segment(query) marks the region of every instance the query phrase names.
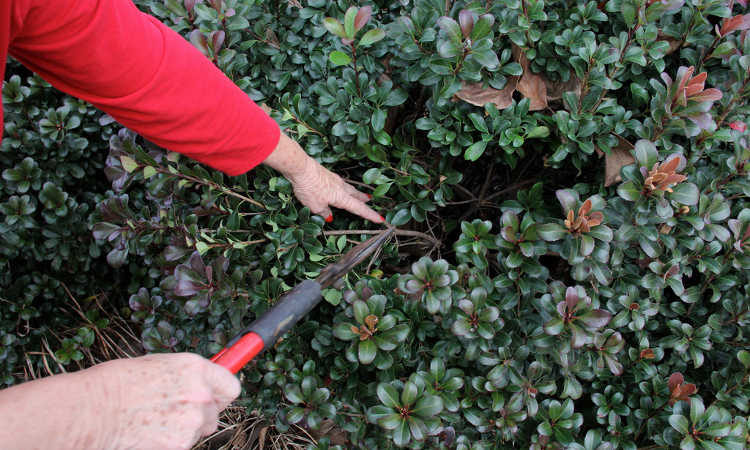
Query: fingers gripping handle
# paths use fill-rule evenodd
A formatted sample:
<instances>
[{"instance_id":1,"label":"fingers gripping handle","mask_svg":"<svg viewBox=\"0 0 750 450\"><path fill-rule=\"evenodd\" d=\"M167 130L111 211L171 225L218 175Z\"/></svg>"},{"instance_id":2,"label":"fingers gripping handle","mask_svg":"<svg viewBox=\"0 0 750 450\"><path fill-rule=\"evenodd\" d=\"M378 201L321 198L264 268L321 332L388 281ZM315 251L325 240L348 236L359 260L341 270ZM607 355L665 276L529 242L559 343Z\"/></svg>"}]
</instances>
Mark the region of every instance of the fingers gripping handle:
<instances>
[{"instance_id":1,"label":"fingers gripping handle","mask_svg":"<svg viewBox=\"0 0 750 450\"><path fill-rule=\"evenodd\" d=\"M224 367L235 375L242 367L263 350L264 346L262 339L256 334L251 332L244 335L238 340L232 346L225 348L211 358L211 361Z\"/></svg>"},{"instance_id":2,"label":"fingers gripping handle","mask_svg":"<svg viewBox=\"0 0 750 450\"><path fill-rule=\"evenodd\" d=\"M299 284L275 305L249 326L243 334L229 343L228 347L214 356L211 360L236 374L245 364L258 354L274 345L280 337L295 325L300 319L306 315L315 307L322 297L320 284L314 281L306 280Z\"/></svg>"}]
</instances>

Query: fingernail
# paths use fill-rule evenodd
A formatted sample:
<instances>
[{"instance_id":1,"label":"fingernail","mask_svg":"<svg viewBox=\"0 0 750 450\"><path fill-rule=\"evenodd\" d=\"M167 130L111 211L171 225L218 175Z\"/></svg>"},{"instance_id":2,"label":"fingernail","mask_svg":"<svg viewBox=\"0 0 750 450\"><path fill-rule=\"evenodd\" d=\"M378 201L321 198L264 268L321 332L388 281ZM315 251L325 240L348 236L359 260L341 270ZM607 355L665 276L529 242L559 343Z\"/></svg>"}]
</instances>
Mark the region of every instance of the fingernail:
<instances>
[{"instance_id":1,"label":"fingernail","mask_svg":"<svg viewBox=\"0 0 750 450\"><path fill-rule=\"evenodd\" d=\"M372 195L370 194L366 194L368 198L368 199L372 199Z\"/></svg>"},{"instance_id":2,"label":"fingernail","mask_svg":"<svg viewBox=\"0 0 750 450\"><path fill-rule=\"evenodd\" d=\"M329 223L333 221L333 217L334 216L330 215L329 216L325 218L325 222Z\"/></svg>"},{"instance_id":3,"label":"fingernail","mask_svg":"<svg viewBox=\"0 0 750 450\"><path fill-rule=\"evenodd\" d=\"M381 215L380 217L379 215L381 222L385 222L385 218Z\"/></svg>"}]
</instances>

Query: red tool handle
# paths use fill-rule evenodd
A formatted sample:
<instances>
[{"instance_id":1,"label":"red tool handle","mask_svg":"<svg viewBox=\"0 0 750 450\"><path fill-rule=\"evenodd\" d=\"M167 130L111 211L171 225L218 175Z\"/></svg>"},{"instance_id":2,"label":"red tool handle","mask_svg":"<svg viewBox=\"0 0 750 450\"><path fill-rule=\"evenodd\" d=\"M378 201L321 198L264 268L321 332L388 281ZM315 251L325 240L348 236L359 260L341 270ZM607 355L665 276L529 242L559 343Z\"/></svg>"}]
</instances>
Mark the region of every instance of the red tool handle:
<instances>
[{"instance_id":1,"label":"red tool handle","mask_svg":"<svg viewBox=\"0 0 750 450\"><path fill-rule=\"evenodd\" d=\"M226 368L235 374L246 364L265 349L273 347L281 336L290 329L311 310L321 300L321 285L315 281L305 280L299 284L280 299L278 303L268 310L249 326L240 332L238 336L230 340L227 347L212 357L212 361Z\"/></svg>"},{"instance_id":2,"label":"red tool handle","mask_svg":"<svg viewBox=\"0 0 750 450\"><path fill-rule=\"evenodd\" d=\"M238 341L229 347L225 348L211 358L211 361L226 368L235 375L241 368L262 351L264 347L264 343L260 336L254 332L249 332L241 337Z\"/></svg>"}]
</instances>

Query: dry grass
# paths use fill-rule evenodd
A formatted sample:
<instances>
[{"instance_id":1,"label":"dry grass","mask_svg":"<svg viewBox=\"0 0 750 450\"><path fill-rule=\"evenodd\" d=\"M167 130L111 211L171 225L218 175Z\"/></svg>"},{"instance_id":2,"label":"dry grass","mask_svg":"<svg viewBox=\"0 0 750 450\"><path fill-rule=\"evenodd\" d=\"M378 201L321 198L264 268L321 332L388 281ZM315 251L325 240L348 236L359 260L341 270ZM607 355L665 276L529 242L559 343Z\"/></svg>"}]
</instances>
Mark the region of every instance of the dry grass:
<instances>
[{"instance_id":1,"label":"dry grass","mask_svg":"<svg viewBox=\"0 0 750 450\"><path fill-rule=\"evenodd\" d=\"M113 359L136 357L144 354L139 338L140 332L125 318L121 315L104 294L90 297L84 300L85 310L80 303L66 288L68 299L66 312L82 321L74 329L58 331L42 339L42 348L37 351L26 352L25 363L17 374L17 378L27 381L39 378L82 369ZM248 412L245 407L231 406L221 414L218 431L198 442L192 449L197 450L301 450L317 442L306 430L294 425L287 433L279 433L274 426L256 411ZM66 367L56 358L53 349L59 346L63 339L74 335L77 327L89 326L96 334L96 340L91 348L83 349L84 358ZM109 323L106 328L98 329L87 317L84 311L92 309L98 311L99 317L108 319ZM32 355L41 359L42 365L35 365L32 360Z\"/></svg>"},{"instance_id":2,"label":"dry grass","mask_svg":"<svg viewBox=\"0 0 750 450\"><path fill-rule=\"evenodd\" d=\"M280 450L302 450L311 444L315 444L315 440L303 428L295 426L287 433L278 433L273 425L256 412L248 414L246 409L241 407L231 407L225 410L219 422L219 431L197 443L193 450L263 450L267 449Z\"/></svg>"}]
</instances>

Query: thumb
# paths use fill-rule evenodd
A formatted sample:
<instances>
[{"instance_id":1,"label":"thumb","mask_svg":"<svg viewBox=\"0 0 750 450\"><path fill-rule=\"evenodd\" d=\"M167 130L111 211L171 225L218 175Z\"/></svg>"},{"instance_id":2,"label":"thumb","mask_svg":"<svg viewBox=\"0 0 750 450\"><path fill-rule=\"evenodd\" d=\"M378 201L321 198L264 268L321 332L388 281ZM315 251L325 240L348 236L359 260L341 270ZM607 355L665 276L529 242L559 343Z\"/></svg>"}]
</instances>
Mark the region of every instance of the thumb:
<instances>
[{"instance_id":1,"label":"thumb","mask_svg":"<svg viewBox=\"0 0 750 450\"><path fill-rule=\"evenodd\" d=\"M221 411L231 403L234 399L238 397L241 391L241 386L239 380L227 369L215 363L208 362L205 372L205 380L211 389L215 400Z\"/></svg>"}]
</instances>

